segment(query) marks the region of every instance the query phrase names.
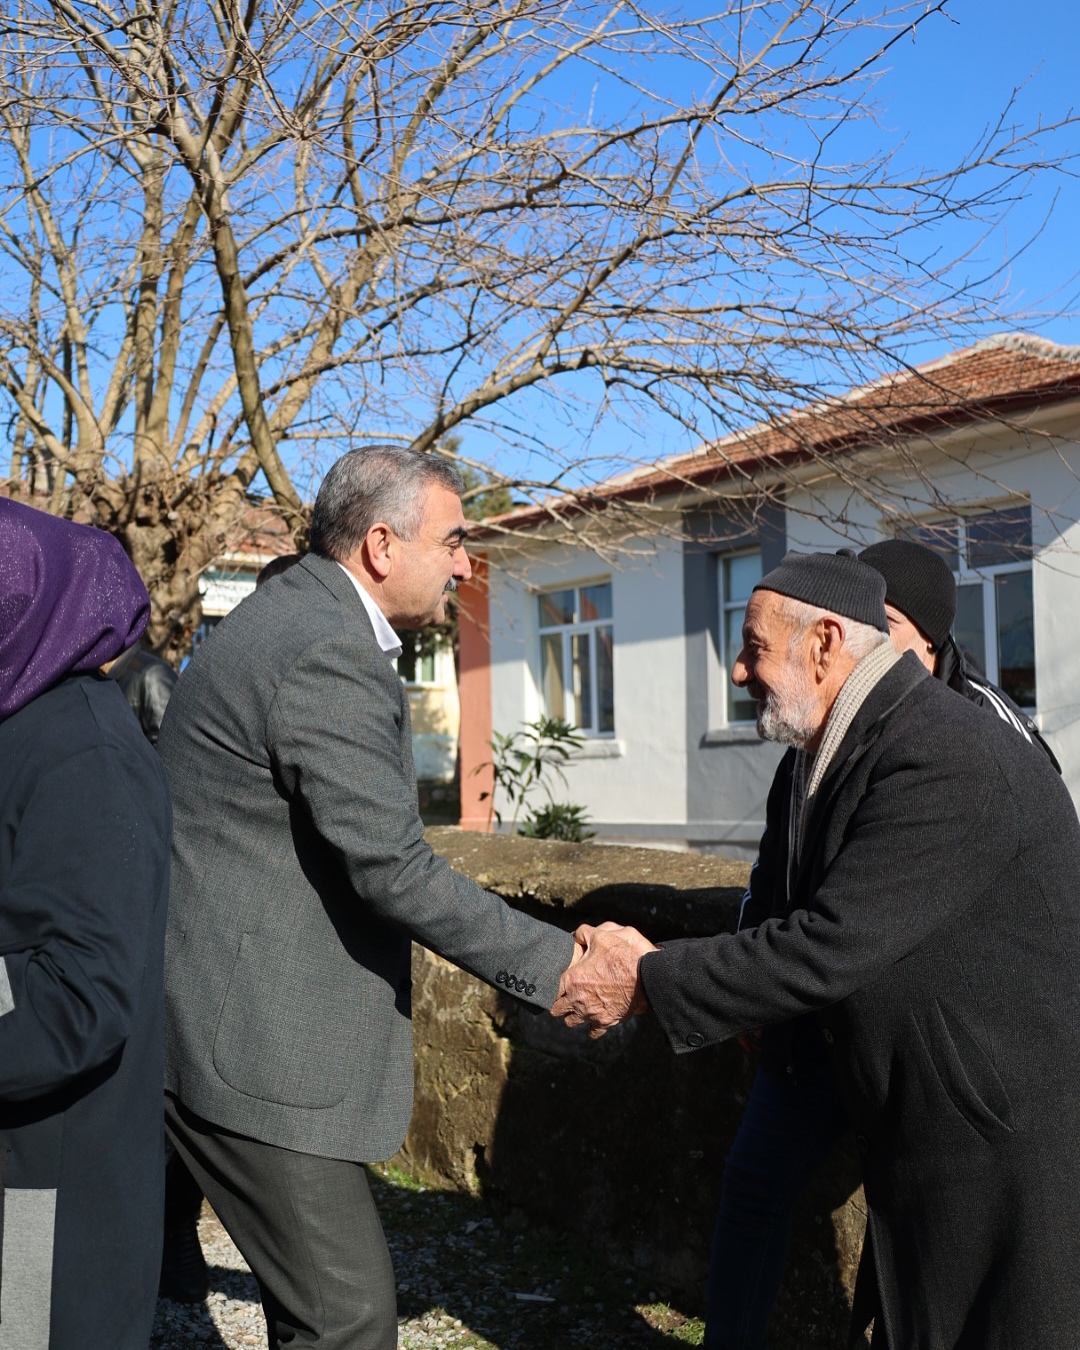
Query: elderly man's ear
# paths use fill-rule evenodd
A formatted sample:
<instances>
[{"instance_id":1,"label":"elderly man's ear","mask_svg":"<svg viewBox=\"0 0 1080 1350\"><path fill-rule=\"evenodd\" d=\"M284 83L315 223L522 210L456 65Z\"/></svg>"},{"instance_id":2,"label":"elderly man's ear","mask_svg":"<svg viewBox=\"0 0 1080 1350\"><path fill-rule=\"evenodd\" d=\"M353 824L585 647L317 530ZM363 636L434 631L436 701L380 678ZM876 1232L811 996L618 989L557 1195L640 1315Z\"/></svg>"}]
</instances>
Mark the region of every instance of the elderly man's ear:
<instances>
[{"instance_id":1,"label":"elderly man's ear","mask_svg":"<svg viewBox=\"0 0 1080 1350\"><path fill-rule=\"evenodd\" d=\"M831 674L843 647L845 634L842 624L832 616L826 616L819 620L814 630L813 653L816 676L819 682Z\"/></svg>"}]
</instances>

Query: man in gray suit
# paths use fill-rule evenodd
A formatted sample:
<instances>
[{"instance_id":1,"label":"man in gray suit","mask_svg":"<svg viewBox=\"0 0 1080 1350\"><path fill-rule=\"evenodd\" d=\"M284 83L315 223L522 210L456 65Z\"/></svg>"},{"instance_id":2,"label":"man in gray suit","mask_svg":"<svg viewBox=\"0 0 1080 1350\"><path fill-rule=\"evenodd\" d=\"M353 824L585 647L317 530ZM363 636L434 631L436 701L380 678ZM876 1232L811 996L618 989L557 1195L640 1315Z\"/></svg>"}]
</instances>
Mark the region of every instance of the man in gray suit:
<instances>
[{"instance_id":1,"label":"man in gray suit","mask_svg":"<svg viewBox=\"0 0 1080 1350\"><path fill-rule=\"evenodd\" d=\"M444 460L391 447L350 452L332 466L316 498L308 556L250 596L217 627L179 682L159 739L173 791L175 827L167 954L166 1116L173 1140L260 1282L271 1350L283 1345L319 1346L321 1350L392 1350L398 1344L393 1270L362 1163L392 1156L404 1138L411 1110L410 938L542 1010L550 1007L576 950L570 935L515 911L453 870L426 845L418 812L407 698L390 661L401 649L394 629L417 629L443 619L447 591L470 577L459 473Z\"/></svg>"}]
</instances>

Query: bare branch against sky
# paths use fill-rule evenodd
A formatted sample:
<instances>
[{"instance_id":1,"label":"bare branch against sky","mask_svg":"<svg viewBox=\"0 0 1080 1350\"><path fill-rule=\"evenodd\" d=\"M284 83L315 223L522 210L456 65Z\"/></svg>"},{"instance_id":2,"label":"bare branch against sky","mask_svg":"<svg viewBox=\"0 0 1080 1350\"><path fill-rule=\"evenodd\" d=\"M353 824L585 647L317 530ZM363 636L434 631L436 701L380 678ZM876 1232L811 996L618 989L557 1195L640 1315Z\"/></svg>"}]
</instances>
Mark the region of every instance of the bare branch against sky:
<instances>
[{"instance_id":1,"label":"bare branch against sky","mask_svg":"<svg viewBox=\"0 0 1080 1350\"><path fill-rule=\"evenodd\" d=\"M527 495L588 478L580 462L523 472L537 430L531 397L541 392L585 427L601 416L660 412L695 436L710 438L892 369L920 337L964 337L991 317L995 283L942 254L933 226L947 220L989 224L1053 160L1053 128L1017 128L1007 110L960 161L907 172L860 130L877 69L919 26L941 21L942 3L861 4L846 0L722 0L715 10L544 0L248 0L10 0L0 34L0 240L7 279L0 300L0 385L9 408L11 490L44 493L53 511L86 512L123 538L155 598L155 642L176 652L197 619L197 573L220 552L251 488L264 483L300 535L312 484L331 457L370 438L432 449L481 426L504 447L492 469Z\"/></svg>"}]
</instances>

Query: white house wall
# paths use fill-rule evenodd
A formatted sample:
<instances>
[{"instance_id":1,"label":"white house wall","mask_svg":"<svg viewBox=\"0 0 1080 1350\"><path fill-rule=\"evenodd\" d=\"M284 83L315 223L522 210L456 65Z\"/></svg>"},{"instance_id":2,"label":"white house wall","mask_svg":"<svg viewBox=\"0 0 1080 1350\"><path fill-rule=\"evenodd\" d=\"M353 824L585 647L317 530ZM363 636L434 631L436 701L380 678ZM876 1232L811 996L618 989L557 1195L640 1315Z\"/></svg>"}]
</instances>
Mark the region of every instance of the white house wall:
<instances>
[{"instance_id":1,"label":"white house wall","mask_svg":"<svg viewBox=\"0 0 1080 1350\"><path fill-rule=\"evenodd\" d=\"M569 772L568 799L584 805L601 836L680 841L751 857L763 825L765 798L781 748L759 742L751 725L724 726L723 676L718 656L717 538L707 505L686 515L686 544L658 540L648 556L622 559L617 567L587 553L531 542L532 558L523 565L529 586L493 567L491 596L492 712L494 730L508 732L541 714L536 590L611 578L613 592L616 737L596 739ZM817 479L812 491L792 487L784 507L768 507L742 545L757 542L767 572L789 547L809 551L864 546L895 532L887 498L908 513L932 512L945 501L955 506L997 505L1016 495L1031 498L1035 555L1032 569L1038 697L1037 720L1060 761L1074 801L1080 805L1080 436L1063 439L1059 420L1055 442L1016 430L979 428L918 451L928 483L918 483L879 451L874 462L875 500L864 500L845 485Z\"/></svg>"},{"instance_id":2,"label":"white house wall","mask_svg":"<svg viewBox=\"0 0 1080 1350\"><path fill-rule=\"evenodd\" d=\"M1041 464L1040 502L1052 504L1050 513L1034 512L1033 523L1036 557L1033 569L1036 657L1040 726L1060 761L1075 804L1080 811L1080 523L1080 486L1065 464L1046 456ZM1072 467L1080 466L1080 452L1073 446Z\"/></svg>"},{"instance_id":3,"label":"white house wall","mask_svg":"<svg viewBox=\"0 0 1080 1350\"><path fill-rule=\"evenodd\" d=\"M1059 760L1074 801L1080 810L1080 503L1080 451L1076 435L1050 444L1041 436L1024 437L1017 429L972 434L922 456L931 485L913 484L909 476L882 474L879 479L882 495L893 488L911 513L918 513L921 498L929 515L944 499L952 506L997 505L1017 496L1031 499L1034 556L1032 570L1038 705L1036 720ZM834 549L848 543L859 548L893 532L880 505L855 499L846 486L822 487L819 483L812 498L796 491L789 496L786 529L792 549ZM831 525L823 517L845 521L842 527Z\"/></svg>"},{"instance_id":4,"label":"white house wall","mask_svg":"<svg viewBox=\"0 0 1080 1350\"><path fill-rule=\"evenodd\" d=\"M636 544L637 555L610 562L589 554L554 548L538 552L528 566L528 586L507 573L492 568L490 598L492 723L494 731L507 734L541 714L537 591L610 579L612 585L615 737L594 737L567 771L566 799L584 806L597 833L606 836L679 838L686 819L686 684L681 545L667 540Z\"/></svg>"}]
</instances>

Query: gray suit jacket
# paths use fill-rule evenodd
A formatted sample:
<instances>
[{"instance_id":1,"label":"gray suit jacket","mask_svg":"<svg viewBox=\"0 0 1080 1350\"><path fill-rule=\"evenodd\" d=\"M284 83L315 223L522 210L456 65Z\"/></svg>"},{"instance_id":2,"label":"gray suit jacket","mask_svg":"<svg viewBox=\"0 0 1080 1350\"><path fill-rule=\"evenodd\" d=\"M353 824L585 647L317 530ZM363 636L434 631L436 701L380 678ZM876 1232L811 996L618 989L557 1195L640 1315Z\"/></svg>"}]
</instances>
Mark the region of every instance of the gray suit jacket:
<instances>
[{"instance_id":1,"label":"gray suit jacket","mask_svg":"<svg viewBox=\"0 0 1080 1350\"><path fill-rule=\"evenodd\" d=\"M329 1157L370 1161L391 1156L403 1141L412 1105L410 938L541 1008L549 1008L573 949L570 935L523 915L453 871L426 845L418 812L407 698L348 576L332 561L311 555L249 597L218 626L181 678L167 712L159 744L174 796L174 843L167 947L166 1086L190 1109L219 1126L278 1146Z\"/></svg>"}]
</instances>

